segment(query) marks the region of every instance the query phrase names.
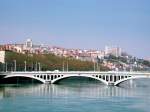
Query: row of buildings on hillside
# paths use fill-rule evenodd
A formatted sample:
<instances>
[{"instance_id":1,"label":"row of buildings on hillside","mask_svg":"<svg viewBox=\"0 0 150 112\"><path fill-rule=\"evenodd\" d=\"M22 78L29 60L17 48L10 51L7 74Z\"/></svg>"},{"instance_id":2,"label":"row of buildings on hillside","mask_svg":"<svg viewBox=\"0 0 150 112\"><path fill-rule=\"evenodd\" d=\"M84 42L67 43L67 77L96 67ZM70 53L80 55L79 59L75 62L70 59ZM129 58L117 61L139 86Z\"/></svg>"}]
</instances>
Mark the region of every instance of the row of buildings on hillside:
<instances>
[{"instance_id":1,"label":"row of buildings on hillside","mask_svg":"<svg viewBox=\"0 0 150 112\"><path fill-rule=\"evenodd\" d=\"M106 46L105 49L106 50L93 50L77 49L68 49L60 47L44 45L42 44L43 45L39 45L33 44L33 43L31 39L27 39L24 44L12 44L0 45L0 51L4 51L8 50L9 51L13 51L18 53L22 53L24 54L29 53L33 54L31 53L42 54L49 54L49 53L59 56L70 57L81 60L86 61L94 61L92 62L96 61L97 58L101 59L105 57L104 56L110 55L110 54L115 56L117 57L122 55L122 51L121 48L117 47L110 47Z\"/></svg>"}]
</instances>

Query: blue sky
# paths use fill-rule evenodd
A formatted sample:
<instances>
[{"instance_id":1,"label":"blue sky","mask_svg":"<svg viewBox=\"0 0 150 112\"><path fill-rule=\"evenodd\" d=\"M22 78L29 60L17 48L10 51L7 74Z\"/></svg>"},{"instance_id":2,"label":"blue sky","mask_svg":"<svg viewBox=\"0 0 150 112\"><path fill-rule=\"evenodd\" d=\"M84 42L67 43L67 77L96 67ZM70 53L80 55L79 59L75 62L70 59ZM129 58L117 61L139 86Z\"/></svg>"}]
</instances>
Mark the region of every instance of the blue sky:
<instances>
[{"instance_id":1,"label":"blue sky","mask_svg":"<svg viewBox=\"0 0 150 112\"><path fill-rule=\"evenodd\" d=\"M0 0L0 44L7 43L23 43L27 38L31 38L35 43L42 43L51 45L55 45L68 48L97 49L101 50L106 45L113 45L118 46L122 48L129 53L135 56L142 57L150 57L150 4L150 0Z\"/></svg>"}]
</instances>

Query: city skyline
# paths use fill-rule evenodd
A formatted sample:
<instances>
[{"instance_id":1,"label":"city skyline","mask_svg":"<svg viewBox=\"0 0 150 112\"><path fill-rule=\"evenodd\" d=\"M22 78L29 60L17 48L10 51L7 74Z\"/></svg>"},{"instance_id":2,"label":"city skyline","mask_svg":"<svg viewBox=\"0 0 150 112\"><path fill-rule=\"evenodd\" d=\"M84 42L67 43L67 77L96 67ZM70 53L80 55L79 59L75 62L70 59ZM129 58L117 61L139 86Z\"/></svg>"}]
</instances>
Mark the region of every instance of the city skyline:
<instances>
[{"instance_id":1,"label":"city skyline","mask_svg":"<svg viewBox=\"0 0 150 112\"><path fill-rule=\"evenodd\" d=\"M97 49L99 50L104 49L104 45L115 45L121 47L125 51L132 55L139 57L146 58L150 57L150 53L147 51L150 51L149 43L150 41L150 20L149 22L150 15L148 12L150 11L149 2L148 0L140 1L141 0L126 1L112 0L104 1L92 0L94 1L85 0L81 1L77 0L75 1L71 1L67 0L63 1L55 0L57 1L45 0L33 0L19 1L15 0L11 1L7 0L1 0L0 3L0 39L0 44L13 43L20 43L24 42L27 38L31 38L36 43L42 44L54 45L67 48L92 49Z\"/></svg>"}]
</instances>

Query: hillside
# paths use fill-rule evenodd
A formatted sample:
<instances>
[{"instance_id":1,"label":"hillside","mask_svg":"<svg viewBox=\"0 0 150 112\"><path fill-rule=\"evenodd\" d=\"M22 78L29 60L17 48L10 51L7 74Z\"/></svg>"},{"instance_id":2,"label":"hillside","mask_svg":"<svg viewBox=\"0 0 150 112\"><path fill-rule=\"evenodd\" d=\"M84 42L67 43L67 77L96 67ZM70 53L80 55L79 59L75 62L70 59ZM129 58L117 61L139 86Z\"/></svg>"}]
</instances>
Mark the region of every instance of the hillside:
<instances>
[{"instance_id":1,"label":"hillside","mask_svg":"<svg viewBox=\"0 0 150 112\"><path fill-rule=\"evenodd\" d=\"M135 57L127 57L129 58L123 57L116 57L112 55L108 55L110 56L104 58L105 61L110 62L116 65L117 68L118 66L120 70L123 70L123 68L120 69L120 67L126 67L126 70L129 71L130 71L131 67L133 69L131 70L138 71L150 71L150 62L146 60L142 59L139 59Z\"/></svg>"},{"instance_id":2,"label":"hillside","mask_svg":"<svg viewBox=\"0 0 150 112\"><path fill-rule=\"evenodd\" d=\"M62 71L63 69L63 62L64 64L64 70L67 70L67 62L68 64L68 70L71 71L91 71L95 68L93 66L94 64L92 62L76 60L77 59L68 58L64 58L56 56L52 54L21 54L13 52L11 52L7 51L6 54L6 58L5 58L7 63L7 67L8 71L10 71L14 70L14 60L16 60L16 65L17 71L24 71L25 66L25 62L26 60L27 70L28 71L38 70L39 68L38 64L39 62L41 66L41 70L44 71L49 70L53 71L54 70L58 70ZM100 65L100 70L103 71L109 70L109 69ZM0 67L1 70L4 70L5 66L1 64Z\"/></svg>"}]
</instances>

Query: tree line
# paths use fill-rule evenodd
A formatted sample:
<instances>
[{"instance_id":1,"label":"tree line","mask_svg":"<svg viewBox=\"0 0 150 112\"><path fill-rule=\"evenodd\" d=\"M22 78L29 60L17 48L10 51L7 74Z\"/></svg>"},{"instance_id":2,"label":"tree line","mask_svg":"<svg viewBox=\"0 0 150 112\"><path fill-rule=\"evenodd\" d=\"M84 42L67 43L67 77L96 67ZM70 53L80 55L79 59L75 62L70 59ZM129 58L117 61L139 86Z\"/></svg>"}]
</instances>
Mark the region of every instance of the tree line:
<instances>
[{"instance_id":1,"label":"tree line","mask_svg":"<svg viewBox=\"0 0 150 112\"><path fill-rule=\"evenodd\" d=\"M46 71L51 71L56 70L63 71L93 71L94 69L94 63L92 62L87 61L83 61L72 58L68 58L56 56L52 54L23 54L7 51L6 53L5 62L4 64L0 63L0 71L6 71L7 68L7 71L14 71L16 65L16 71L24 71L26 66L26 71L39 71L37 70ZM100 70L103 71L109 70L108 68L103 66L99 63Z\"/></svg>"}]
</instances>

